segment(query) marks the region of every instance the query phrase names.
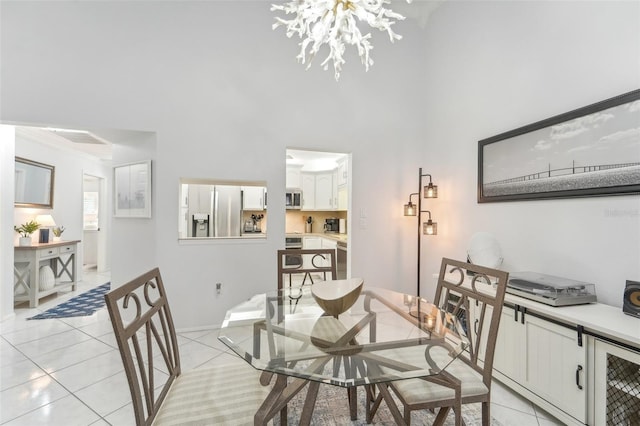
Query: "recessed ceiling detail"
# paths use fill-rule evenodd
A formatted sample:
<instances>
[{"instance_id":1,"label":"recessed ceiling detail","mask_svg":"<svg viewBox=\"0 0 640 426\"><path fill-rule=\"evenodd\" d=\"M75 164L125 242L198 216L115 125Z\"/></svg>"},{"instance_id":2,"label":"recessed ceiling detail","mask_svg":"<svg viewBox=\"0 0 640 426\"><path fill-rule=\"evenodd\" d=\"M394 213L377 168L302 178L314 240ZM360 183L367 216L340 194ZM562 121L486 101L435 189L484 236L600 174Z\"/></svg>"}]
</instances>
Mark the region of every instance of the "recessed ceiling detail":
<instances>
[{"instance_id":1,"label":"recessed ceiling detail","mask_svg":"<svg viewBox=\"0 0 640 426\"><path fill-rule=\"evenodd\" d=\"M87 130L62 129L58 128L46 127L16 126L16 136L60 149L79 153L107 161L112 159L112 143Z\"/></svg>"},{"instance_id":2,"label":"recessed ceiling detail","mask_svg":"<svg viewBox=\"0 0 640 426\"><path fill-rule=\"evenodd\" d=\"M45 130L52 132L57 135L62 137L73 143L83 144L87 144L108 145L109 143L103 140L91 133L87 131L81 130L57 129L53 128L46 128Z\"/></svg>"}]
</instances>

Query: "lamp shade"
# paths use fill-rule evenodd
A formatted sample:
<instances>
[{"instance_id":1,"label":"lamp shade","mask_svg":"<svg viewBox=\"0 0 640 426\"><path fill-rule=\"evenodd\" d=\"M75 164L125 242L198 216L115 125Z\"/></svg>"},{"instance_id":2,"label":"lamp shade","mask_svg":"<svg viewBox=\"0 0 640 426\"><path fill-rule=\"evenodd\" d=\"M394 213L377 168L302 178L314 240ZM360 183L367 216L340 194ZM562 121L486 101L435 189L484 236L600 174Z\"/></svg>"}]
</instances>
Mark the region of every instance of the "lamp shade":
<instances>
[{"instance_id":1,"label":"lamp shade","mask_svg":"<svg viewBox=\"0 0 640 426\"><path fill-rule=\"evenodd\" d=\"M416 216L417 212L416 207L410 200L409 203L404 205L404 216Z\"/></svg>"},{"instance_id":2,"label":"lamp shade","mask_svg":"<svg viewBox=\"0 0 640 426\"><path fill-rule=\"evenodd\" d=\"M423 234L426 235L437 235L437 223L432 221L430 218L428 221L423 223Z\"/></svg>"},{"instance_id":3,"label":"lamp shade","mask_svg":"<svg viewBox=\"0 0 640 426\"><path fill-rule=\"evenodd\" d=\"M56 226L56 224L52 216L50 215L37 215L35 219L35 220L40 226L41 227L51 227Z\"/></svg>"},{"instance_id":4,"label":"lamp shade","mask_svg":"<svg viewBox=\"0 0 640 426\"><path fill-rule=\"evenodd\" d=\"M423 195L424 193L424 198L437 198L438 187L430 182L427 186L424 186Z\"/></svg>"}]
</instances>

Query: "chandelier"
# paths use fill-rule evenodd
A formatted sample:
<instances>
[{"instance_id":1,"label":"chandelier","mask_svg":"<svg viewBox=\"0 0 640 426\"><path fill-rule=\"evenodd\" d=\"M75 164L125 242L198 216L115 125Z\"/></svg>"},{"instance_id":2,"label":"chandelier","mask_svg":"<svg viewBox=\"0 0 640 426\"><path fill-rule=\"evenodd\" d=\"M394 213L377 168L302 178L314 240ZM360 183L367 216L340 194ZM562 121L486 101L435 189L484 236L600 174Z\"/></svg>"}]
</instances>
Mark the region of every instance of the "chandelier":
<instances>
[{"instance_id":1,"label":"chandelier","mask_svg":"<svg viewBox=\"0 0 640 426\"><path fill-rule=\"evenodd\" d=\"M297 59L309 69L314 58L324 43L329 47L329 54L320 65L327 71L331 62L333 66L336 80L338 80L345 60L344 56L346 45L352 45L356 47L366 72L373 63L370 52L373 47L370 40L371 33L363 34L358 27L358 22L365 23L371 27L387 32L392 43L396 40L400 40L402 36L394 32L390 27L398 20L405 20L403 16L388 9L384 6L390 4L391 0L293 0L281 5L272 4L271 11L282 11L287 15L294 15L293 19L284 19L277 16L272 28L285 27L287 38L297 34L302 40L299 44L301 48ZM406 1L411 4L411 0Z\"/></svg>"}]
</instances>

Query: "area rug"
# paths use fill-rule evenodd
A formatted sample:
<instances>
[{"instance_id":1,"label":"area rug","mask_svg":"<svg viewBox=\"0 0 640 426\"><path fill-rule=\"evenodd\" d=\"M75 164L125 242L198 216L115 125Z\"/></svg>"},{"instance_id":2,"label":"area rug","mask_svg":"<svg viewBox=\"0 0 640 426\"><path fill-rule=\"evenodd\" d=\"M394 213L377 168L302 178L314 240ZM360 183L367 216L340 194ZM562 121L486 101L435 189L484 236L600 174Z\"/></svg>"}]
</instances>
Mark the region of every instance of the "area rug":
<instances>
[{"instance_id":1,"label":"area rug","mask_svg":"<svg viewBox=\"0 0 640 426\"><path fill-rule=\"evenodd\" d=\"M104 296L110 289L110 282L108 282L73 298L50 309L42 313L29 318L29 320L44 319L49 319L91 315L97 310L101 308L105 305Z\"/></svg>"},{"instance_id":2,"label":"area rug","mask_svg":"<svg viewBox=\"0 0 640 426\"><path fill-rule=\"evenodd\" d=\"M346 389L330 385L321 385L318 392L316 403L312 418L311 425L316 426L362 426L367 425L365 414L365 393L363 388L358 388L358 405L357 420L350 420ZM482 425L481 404L465 404L462 409L462 415L464 422L467 426L477 426ZM288 405L288 419L287 424L297 424L300 418L306 394L303 389ZM384 401L379 408L371 424L378 426L387 426L396 424ZM427 410L417 410L412 412L411 424L418 425L425 425L434 424L435 414ZM455 424L454 414L450 413L444 424L450 426ZM501 423L492 418L491 426L501 426ZM402 405L398 405L402 412Z\"/></svg>"}]
</instances>

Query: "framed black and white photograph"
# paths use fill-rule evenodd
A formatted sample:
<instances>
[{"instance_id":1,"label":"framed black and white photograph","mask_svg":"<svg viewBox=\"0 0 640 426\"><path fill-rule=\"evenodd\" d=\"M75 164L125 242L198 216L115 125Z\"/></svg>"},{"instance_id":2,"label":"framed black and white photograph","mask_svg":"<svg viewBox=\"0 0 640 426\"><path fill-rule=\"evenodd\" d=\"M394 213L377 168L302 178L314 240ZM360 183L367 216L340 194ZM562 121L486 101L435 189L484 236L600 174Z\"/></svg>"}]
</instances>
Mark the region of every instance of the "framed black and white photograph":
<instances>
[{"instance_id":1,"label":"framed black and white photograph","mask_svg":"<svg viewBox=\"0 0 640 426\"><path fill-rule=\"evenodd\" d=\"M114 217L143 218L151 218L151 161L146 161L114 166Z\"/></svg>"},{"instance_id":2,"label":"framed black and white photograph","mask_svg":"<svg viewBox=\"0 0 640 426\"><path fill-rule=\"evenodd\" d=\"M478 203L486 202L633 194L640 193L640 89L492 137L478 141Z\"/></svg>"}]
</instances>

